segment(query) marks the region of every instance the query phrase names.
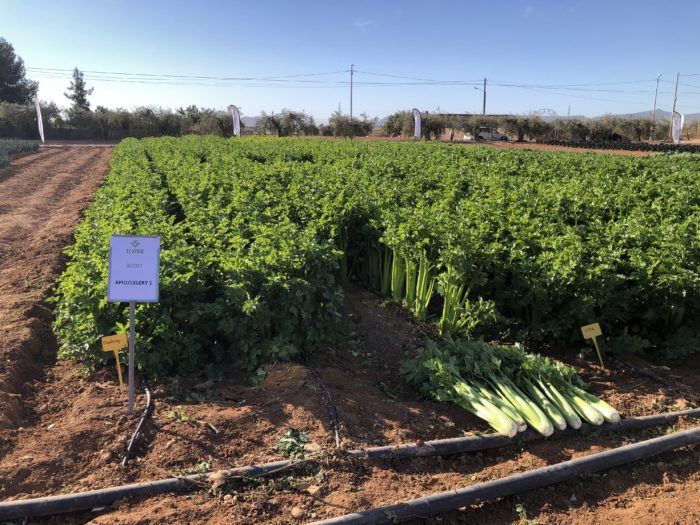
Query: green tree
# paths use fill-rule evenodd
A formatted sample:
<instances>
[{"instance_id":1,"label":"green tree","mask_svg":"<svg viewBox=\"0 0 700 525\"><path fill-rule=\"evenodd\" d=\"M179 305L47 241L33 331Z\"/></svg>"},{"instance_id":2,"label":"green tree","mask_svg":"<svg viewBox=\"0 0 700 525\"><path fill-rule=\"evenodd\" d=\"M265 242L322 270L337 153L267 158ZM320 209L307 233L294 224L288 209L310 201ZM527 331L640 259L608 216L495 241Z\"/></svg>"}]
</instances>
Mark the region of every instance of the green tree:
<instances>
[{"instance_id":1,"label":"green tree","mask_svg":"<svg viewBox=\"0 0 700 525\"><path fill-rule=\"evenodd\" d=\"M262 111L254 127L255 133L264 135L269 134L280 136L283 134L282 125L280 117L273 112L270 116L263 111Z\"/></svg>"},{"instance_id":2,"label":"green tree","mask_svg":"<svg viewBox=\"0 0 700 525\"><path fill-rule=\"evenodd\" d=\"M442 116L438 114L430 114L426 112L422 114L421 135L426 140L432 140L430 139L438 140L446 128L446 123Z\"/></svg>"},{"instance_id":3,"label":"green tree","mask_svg":"<svg viewBox=\"0 0 700 525\"><path fill-rule=\"evenodd\" d=\"M412 111L399 111L389 116L382 128L382 135L394 137L400 136L409 137L413 136L415 128L415 123L414 116ZM450 122L450 120L441 115L424 112L420 114L422 118L421 135L426 141L432 138L438 140Z\"/></svg>"},{"instance_id":4,"label":"green tree","mask_svg":"<svg viewBox=\"0 0 700 525\"><path fill-rule=\"evenodd\" d=\"M233 131L232 119L230 113L216 110L211 108L201 108L199 121L193 127L191 132L196 134L203 135L231 136ZM241 121L241 128L244 129L244 125Z\"/></svg>"},{"instance_id":5,"label":"green tree","mask_svg":"<svg viewBox=\"0 0 700 525\"><path fill-rule=\"evenodd\" d=\"M518 142L524 141L525 137L528 133L530 129L530 119L513 115L504 118L503 125L508 134L516 136Z\"/></svg>"},{"instance_id":6,"label":"green tree","mask_svg":"<svg viewBox=\"0 0 700 525\"><path fill-rule=\"evenodd\" d=\"M182 124L182 133L184 134L193 133L194 128L199 122L202 116L201 115L199 109L196 105L191 105L183 109L182 106L176 110L178 114L184 117Z\"/></svg>"},{"instance_id":7,"label":"green tree","mask_svg":"<svg viewBox=\"0 0 700 525\"><path fill-rule=\"evenodd\" d=\"M254 129L257 134L271 134L279 136L290 136L295 135L299 136L318 135L320 131L314 121L313 117L303 112L293 111L284 108L279 114L272 113L270 116L263 111L258 119Z\"/></svg>"},{"instance_id":8,"label":"green tree","mask_svg":"<svg viewBox=\"0 0 700 525\"><path fill-rule=\"evenodd\" d=\"M0 137L7 138L37 139L36 111L33 105L0 102ZM45 132L47 137L51 136L52 130L60 119L60 112L58 107L53 102L49 103L43 102L41 104L42 118L44 125Z\"/></svg>"},{"instance_id":9,"label":"green tree","mask_svg":"<svg viewBox=\"0 0 700 525\"><path fill-rule=\"evenodd\" d=\"M480 127L485 127L497 129L502 126L501 117L478 115L471 114L466 116L463 121L463 130L476 138Z\"/></svg>"},{"instance_id":10,"label":"green tree","mask_svg":"<svg viewBox=\"0 0 700 525\"><path fill-rule=\"evenodd\" d=\"M382 127L382 135L393 137L404 136L409 136L413 134L414 126L414 118L412 112L408 111L399 111L389 116Z\"/></svg>"},{"instance_id":11,"label":"green tree","mask_svg":"<svg viewBox=\"0 0 700 525\"><path fill-rule=\"evenodd\" d=\"M70 110L73 114L90 111L90 104L87 97L93 93L93 88L87 89L83 74L77 67L73 71L72 80L68 88L68 92L64 93L64 94L73 104Z\"/></svg>"},{"instance_id":12,"label":"green tree","mask_svg":"<svg viewBox=\"0 0 700 525\"><path fill-rule=\"evenodd\" d=\"M313 117L303 112L296 112L283 109L280 115L280 119L283 135L318 135L318 129L314 121Z\"/></svg>"},{"instance_id":13,"label":"green tree","mask_svg":"<svg viewBox=\"0 0 700 525\"><path fill-rule=\"evenodd\" d=\"M586 141L590 133L587 123L576 119L568 119L561 122L561 126L562 132L559 138L562 139L574 141Z\"/></svg>"},{"instance_id":14,"label":"green tree","mask_svg":"<svg viewBox=\"0 0 700 525\"><path fill-rule=\"evenodd\" d=\"M554 131L553 125L544 121L539 115L532 115L527 119L529 120L528 131L528 137L532 140L543 140L548 137L553 135Z\"/></svg>"},{"instance_id":15,"label":"green tree","mask_svg":"<svg viewBox=\"0 0 700 525\"><path fill-rule=\"evenodd\" d=\"M328 126L331 130L333 136L352 137L366 136L371 132L377 119L371 119L365 114L361 114L362 119L352 118L337 111L329 118Z\"/></svg>"},{"instance_id":16,"label":"green tree","mask_svg":"<svg viewBox=\"0 0 700 525\"><path fill-rule=\"evenodd\" d=\"M15 54L13 46L3 38L0 37L0 102L8 102L18 104L27 104L36 96L38 89L38 83L25 77L26 72L23 60Z\"/></svg>"}]
</instances>

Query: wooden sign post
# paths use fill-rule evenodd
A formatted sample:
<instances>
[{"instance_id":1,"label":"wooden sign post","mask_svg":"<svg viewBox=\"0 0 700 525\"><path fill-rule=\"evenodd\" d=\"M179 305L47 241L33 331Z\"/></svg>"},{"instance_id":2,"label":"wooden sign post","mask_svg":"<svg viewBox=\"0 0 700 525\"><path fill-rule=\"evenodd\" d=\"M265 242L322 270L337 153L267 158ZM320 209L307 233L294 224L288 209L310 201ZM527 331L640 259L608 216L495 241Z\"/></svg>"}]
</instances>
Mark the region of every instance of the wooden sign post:
<instances>
[{"instance_id":1,"label":"wooden sign post","mask_svg":"<svg viewBox=\"0 0 700 525\"><path fill-rule=\"evenodd\" d=\"M587 325L581 327L582 334L585 340L592 339L594 345L601 365L601 367L605 369L605 367L600 349L596 339L598 336L602 336L602 331L600 327L599 323L595 323Z\"/></svg>"},{"instance_id":2,"label":"wooden sign post","mask_svg":"<svg viewBox=\"0 0 700 525\"><path fill-rule=\"evenodd\" d=\"M129 302L129 332L128 395L128 415L134 415L135 336L135 302L158 302L159 292L160 236L111 235L110 244L108 294L107 301L112 302Z\"/></svg>"},{"instance_id":3,"label":"wooden sign post","mask_svg":"<svg viewBox=\"0 0 700 525\"><path fill-rule=\"evenodd\" d=\"M122 379L121 366L119 355L120 350L128 346L128 340L126 334L119 334L115 335L102 337L102 349L106 352L113 351L115 357L118 376L119 384L122 389L124 389L124 384Z\"/></svg>"}]
</instances>

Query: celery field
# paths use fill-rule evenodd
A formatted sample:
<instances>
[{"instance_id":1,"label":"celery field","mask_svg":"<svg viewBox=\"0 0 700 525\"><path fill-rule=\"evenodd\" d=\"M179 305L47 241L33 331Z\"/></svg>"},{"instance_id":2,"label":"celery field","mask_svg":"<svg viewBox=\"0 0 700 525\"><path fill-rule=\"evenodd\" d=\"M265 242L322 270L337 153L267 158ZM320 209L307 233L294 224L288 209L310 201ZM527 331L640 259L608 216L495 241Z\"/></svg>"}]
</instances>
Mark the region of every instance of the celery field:
<instances>
[{"instance_id":1,"label":"celery field","mask_svg":"<svg viewBox=\"0 0 700 525\"><path fill-rule=\"evenodd\" d=\"M294 139L189 137L122 141L113 154L111 172L77 230L74 244L67 249L70 261L55 290L56 326L63 356L94 364L109 358L99 349L99 337L123 329L128 305L105 302L110 234L161 235L161 302L137 306L137 325L140 367L155 374L205 370L214 374L220 363L236 363L252 369L261 361L292 358L341 336L340 315L344 282L357 281L411 310L417 318L436 325L445 338L464 339L485 332L516 340L581 345L580 325L600 321L608 348L646 352L659 357L680 357L699 350L700 339L700 158L689 154L661 155L641 158L459 147L447 144L329 141Z\"/></svg>"}]
</instances>

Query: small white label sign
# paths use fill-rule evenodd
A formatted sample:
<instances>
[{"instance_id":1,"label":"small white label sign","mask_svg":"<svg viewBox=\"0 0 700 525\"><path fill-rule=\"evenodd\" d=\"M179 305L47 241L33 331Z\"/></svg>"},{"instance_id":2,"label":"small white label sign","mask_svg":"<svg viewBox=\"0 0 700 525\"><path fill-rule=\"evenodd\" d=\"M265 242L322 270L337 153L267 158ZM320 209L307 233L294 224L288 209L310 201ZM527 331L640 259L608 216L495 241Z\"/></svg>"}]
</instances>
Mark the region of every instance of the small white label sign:
<instances>
[{"instance_id":1,"label":"small white label sign","mask_svg":"<svg viewBox=\"0 0 700 525\"><path fill-rule=\"evenodd\" d=\"M108 295L107 301L112 302L157 302L159 297L160 236L149 236L111 235L110 240Z\"/></svg>"}]
</instances>

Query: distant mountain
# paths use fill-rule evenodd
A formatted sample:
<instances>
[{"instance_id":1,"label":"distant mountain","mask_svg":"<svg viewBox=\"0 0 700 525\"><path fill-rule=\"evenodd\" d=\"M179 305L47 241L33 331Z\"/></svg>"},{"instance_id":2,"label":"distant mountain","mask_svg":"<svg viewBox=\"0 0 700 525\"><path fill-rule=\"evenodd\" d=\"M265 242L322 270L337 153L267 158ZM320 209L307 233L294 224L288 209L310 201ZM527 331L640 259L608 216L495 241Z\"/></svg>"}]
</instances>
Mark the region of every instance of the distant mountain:
<instances>
[{"instance_id":1,"label":"distant mountain","mask_svg":"<svg viewBox=\"0 0 700 525\"><path fill-rule=\"evenodd\" d=\"M652 118L652 110L640 112L634 113L612 115L616 117L625 119L648 118ZM672 113L668 111L657 109L656 112L656 118L661 120L666 119L671 119ZM685 114L685 122L688 123L700 120L700 113L694 113L690 114Z\"/></svg>"},{"instance_id":2,"label":"distant mountain","mask_svg":"<svg viewBox=\"0 0 700 525\"><path fill-rule=\"evenodd\" d=\"M569 116L563 115L541 115L541 119L546 122L551 122L557 120L568 120L566 119L575 120L588 120L589 118L585 116L581 115L573 115Z\"/></svg>"},{"instance_id":3,"label":"distant mountain","mask_svg":"<svg viewBox=\"0 0 700 525\"><path fill-rule=\"evenodd\" d=\"M568 117L565 115L541 115L542 120L546 122L551 122L555 120L565 120L569 119L574 120L579 120L583 121L600 119L608 115L601 115L594 117L589 117L582 115L572 115ZM652 110L642 112L622 114L614 114L610 115L615 118L628 119L643 119L652 117ZM671 116L671 112L660 109L656 109L656 119L661 120L670 120ZM689 123L700 120L700 113L694 113L690 114L685 114L685 122Z\"/></svg>"}]
</instances>

